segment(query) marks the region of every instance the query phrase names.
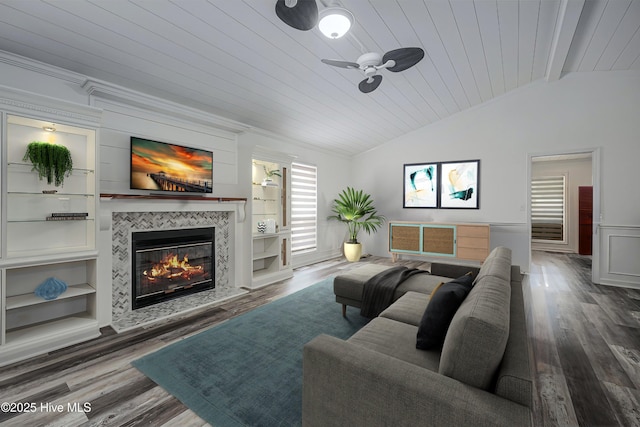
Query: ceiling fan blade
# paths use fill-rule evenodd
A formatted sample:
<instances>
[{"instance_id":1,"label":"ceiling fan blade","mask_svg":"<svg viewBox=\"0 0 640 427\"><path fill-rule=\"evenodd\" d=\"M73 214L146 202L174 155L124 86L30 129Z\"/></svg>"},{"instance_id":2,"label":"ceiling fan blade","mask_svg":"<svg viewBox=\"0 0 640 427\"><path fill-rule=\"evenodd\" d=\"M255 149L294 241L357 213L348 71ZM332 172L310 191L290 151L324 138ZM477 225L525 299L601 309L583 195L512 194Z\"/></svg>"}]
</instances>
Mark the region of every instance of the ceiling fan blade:
<instances>
[{"instance_id":1,"label":"ceiling fan blade","mask_svg":"<svg viewBox=\"0 0 640 427\"><path fill-rule=\"evenodd\" d=\"M276 13L279 18L288 25L299 30L306 31L314 28L318 21L318 8L315 0L300 0L294 1L290 0L277 0L275 8ZM290 7L285 3L291 3L294 2L296 4Z\"/></svg>"},{"instance_id":2,"label":"ceiling fan blade","mask_svg":"<svg viewBox=\"0 0 640 427\"><path fill-rule=\"evenodd\" d=\"M380 84L382 80L382 75L373 75L373 76L366 78L360 82L358 86L360 91L364 93L369 93L377 89Z\"/></svg>"},{"instance_id":3,"label":"ceiling fan blade","mask_svg":"<svg viewBox=\"0 0 640 427\"><path fill-rule=\"evenodd\" d=\"M416 47L412 47L408 48L401 48L390 51L384 54L383 59L383 63L385 63L389 60L393 60L396 64L392 67L385 68L390 71L395 72L403 71L417 64L424 56L424 50Z\"/></svg>"},{"instance_id":4,"label":"ceiling fan blade","mask_svg":"<svg viewBox=\"0 0 640 427\"><path fill-rule=\"evenodd\" d=\"M325 63L325 64L337 67L353 69L352 68L358 69L360 67L358 63L339 60L338 60L321 59L321 62Z\"/></svg>"}]
</instances>

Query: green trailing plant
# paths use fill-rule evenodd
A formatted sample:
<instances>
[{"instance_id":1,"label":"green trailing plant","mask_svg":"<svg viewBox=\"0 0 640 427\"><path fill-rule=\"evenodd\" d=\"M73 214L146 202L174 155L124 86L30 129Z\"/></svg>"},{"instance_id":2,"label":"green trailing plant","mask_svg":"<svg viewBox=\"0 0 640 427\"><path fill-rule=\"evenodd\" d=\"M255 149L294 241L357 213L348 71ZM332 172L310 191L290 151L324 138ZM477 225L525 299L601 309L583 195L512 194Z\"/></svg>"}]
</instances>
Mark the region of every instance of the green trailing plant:
<instances>
[{"instance_id":1,"label":"green trailing plant","mask_svg":"<svg viewBox=\"0 0 640 427\"><path fill-rule=\"evenodd\" d=\"M281 177L281 174L278 169L275 169L271 170L267 169L266 165L263 165L263 168L267 178L271 178L272 176L276 176Z\"/></svg>"},{"instance_id":2,"label":"green trailing plant","mask_svg":"<svg viewBox=\"0 0 640 427\"><path fill-rule=\"evenodd\" d=\"M337 220L346 224L348 231L348 239L347 243L358 243L357 237L360 231L363 230L370 234L377 231L387 219L383 216L377 214L377 210L373 205L373 201L370 195L365 193L361 190L356 190L348 186L333 202L331 211L335 214L328 217L329 220Z\"/></svg>"},{"instance_id":3,"label":"green trailing plant","mask_svg":"<svg viewBox=\"0 0 640 427\"><path fill-rule=\"evenodd\" d=\"M28 144L26 152L22 161L30 161L33 166L32 170L37 170L40 180L46 177L48 184L54 183L55 186L61 186L65 178L71 174L73 164L70 151L64 146L56 144L35 141Z\"/></svg>"}]
</instances>

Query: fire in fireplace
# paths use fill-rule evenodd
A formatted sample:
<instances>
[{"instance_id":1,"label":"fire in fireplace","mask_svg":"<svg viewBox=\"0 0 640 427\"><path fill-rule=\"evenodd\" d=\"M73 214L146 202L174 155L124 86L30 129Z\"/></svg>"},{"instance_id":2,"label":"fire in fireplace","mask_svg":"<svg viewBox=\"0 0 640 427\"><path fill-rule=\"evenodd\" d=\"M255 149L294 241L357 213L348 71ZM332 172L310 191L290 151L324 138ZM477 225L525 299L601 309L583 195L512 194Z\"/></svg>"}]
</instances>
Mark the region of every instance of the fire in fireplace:
<instances>
[{"instance_id":1,"label":"fire in fireplace","mask_svg":"<svg viewBox=\"0 0 640 427\"><path fill-rule=\"evenodd\" d=\"M215 227L174 230L168 230L137 232L132 233L132 277L132 308L136 309L177 297L214 288L214 245Z\"/></svg>"}]
</instances>

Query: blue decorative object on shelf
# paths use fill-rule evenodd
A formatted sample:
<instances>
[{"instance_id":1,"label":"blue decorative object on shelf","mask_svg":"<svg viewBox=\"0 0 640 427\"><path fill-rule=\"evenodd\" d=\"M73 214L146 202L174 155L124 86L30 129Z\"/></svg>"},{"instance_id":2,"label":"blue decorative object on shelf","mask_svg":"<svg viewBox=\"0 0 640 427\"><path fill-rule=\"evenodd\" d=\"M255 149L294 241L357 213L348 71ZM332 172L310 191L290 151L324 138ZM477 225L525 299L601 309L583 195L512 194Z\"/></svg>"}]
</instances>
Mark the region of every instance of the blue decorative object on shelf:
<instances>
[{"instance_id":1,"label":"blue decorative object on shelf","mask_svg":"<svg viewBox=\"0 0 640 427\"><path fill-rule=\"evenodd\" d=\"M43 282L35 289L34 294L46 300L51 300L56 299L60 295L66 291L68 286L65 282L54 277L50 277Z\"/></svg>"}]
</instances>

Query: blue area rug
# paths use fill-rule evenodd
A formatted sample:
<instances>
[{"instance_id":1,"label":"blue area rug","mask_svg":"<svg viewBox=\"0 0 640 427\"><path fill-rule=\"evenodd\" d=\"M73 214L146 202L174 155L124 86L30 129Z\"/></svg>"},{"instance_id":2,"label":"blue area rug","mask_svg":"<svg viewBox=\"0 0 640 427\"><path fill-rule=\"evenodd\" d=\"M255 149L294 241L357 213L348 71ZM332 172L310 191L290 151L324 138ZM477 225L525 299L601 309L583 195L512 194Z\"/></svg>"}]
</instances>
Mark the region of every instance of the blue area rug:
<instances>
[{"instance_id":1,"label":"blue area rug","mask_svg":"<svg viewBox=\"0 0 640 427\"><path fill-rule=\"evenodd\" d=\"M346 339L367 323L367 319L354 312L346 319L341 316L340 305L335 302L332 284L333 279L329 278L302 290L255 309L198 334L173 344L133 362L134 366L212 425L218 427L243 426L301 426L302 390L302 349L305 343L322 333Z\"/></svg>"}]
</instances>

